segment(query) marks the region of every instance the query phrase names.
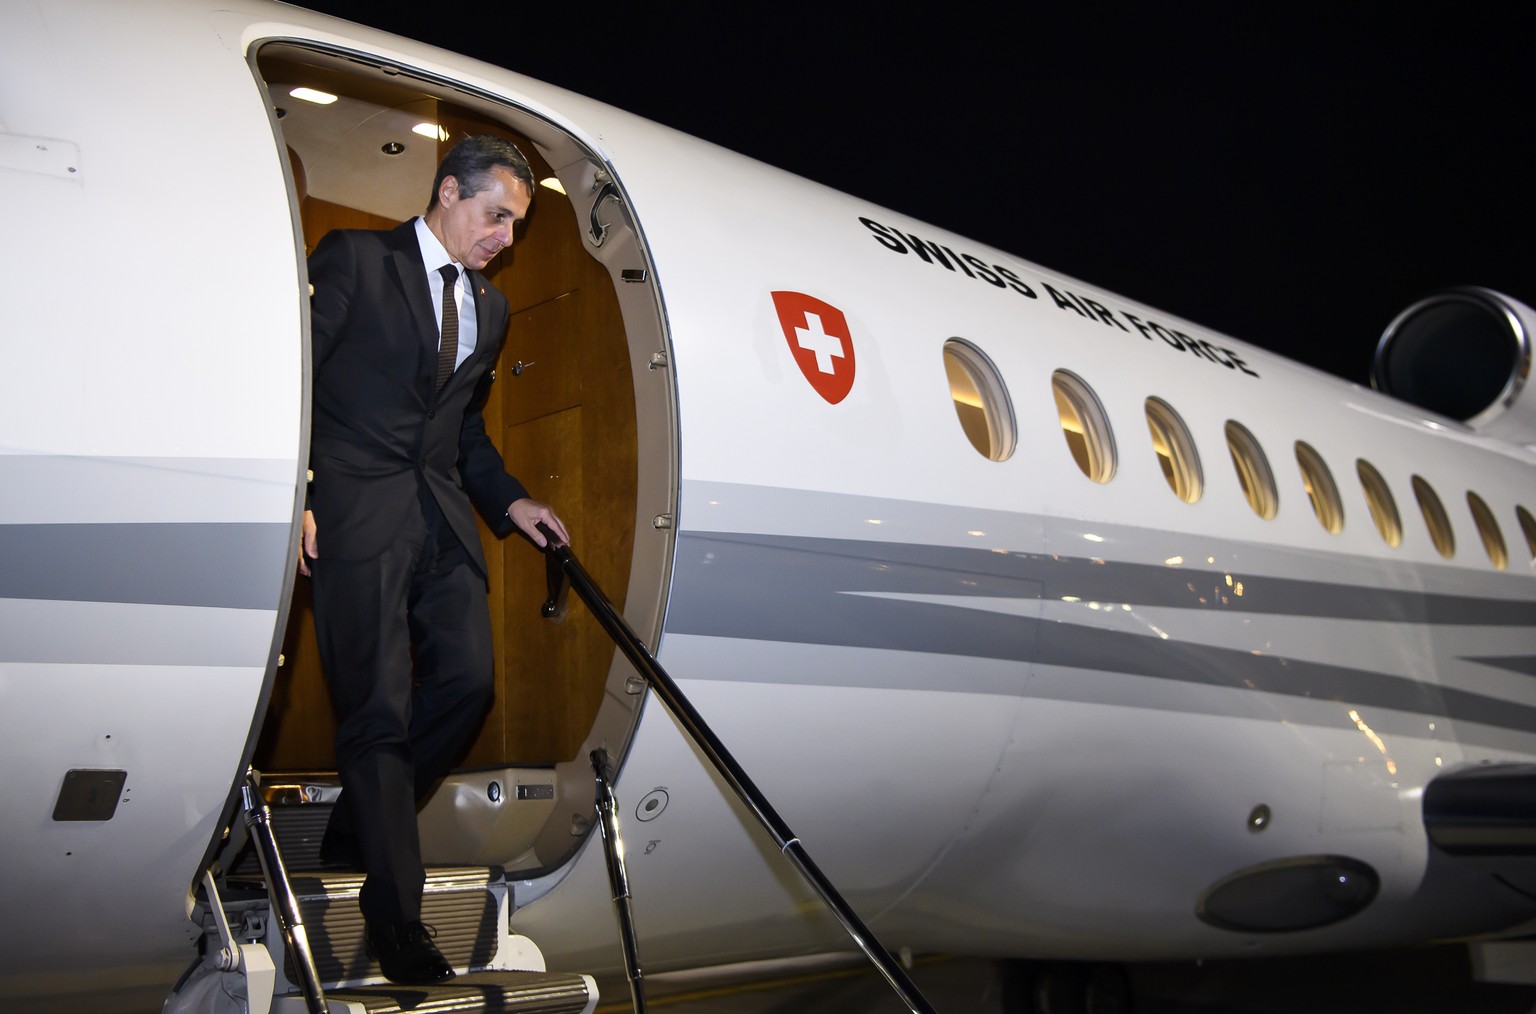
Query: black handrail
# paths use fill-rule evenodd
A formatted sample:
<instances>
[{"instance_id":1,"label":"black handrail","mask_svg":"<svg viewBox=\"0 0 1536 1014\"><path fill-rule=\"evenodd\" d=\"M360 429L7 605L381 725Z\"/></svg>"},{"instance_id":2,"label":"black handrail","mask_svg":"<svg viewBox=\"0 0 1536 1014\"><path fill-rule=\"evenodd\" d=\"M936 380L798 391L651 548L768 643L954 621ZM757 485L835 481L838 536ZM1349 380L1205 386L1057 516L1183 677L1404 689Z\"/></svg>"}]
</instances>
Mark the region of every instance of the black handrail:
<instances>
[{"instance_id":1,"label":"black handrail","mask_svg":"<svg viewBox=\"0 0 1536 1014\"><path fill-rule=\"evenodd\" d=\"M539 527L546 539L546 570L550 595L542 610L546 618L562 615L565 580L574 588L607 633L733 789L828 907L913 1014L937 1014L899 964L893 959L812 860L801 843L673 681L588 574L567 545L558 545L554 534L541 523Z\"/></svg>"}]
</instances>

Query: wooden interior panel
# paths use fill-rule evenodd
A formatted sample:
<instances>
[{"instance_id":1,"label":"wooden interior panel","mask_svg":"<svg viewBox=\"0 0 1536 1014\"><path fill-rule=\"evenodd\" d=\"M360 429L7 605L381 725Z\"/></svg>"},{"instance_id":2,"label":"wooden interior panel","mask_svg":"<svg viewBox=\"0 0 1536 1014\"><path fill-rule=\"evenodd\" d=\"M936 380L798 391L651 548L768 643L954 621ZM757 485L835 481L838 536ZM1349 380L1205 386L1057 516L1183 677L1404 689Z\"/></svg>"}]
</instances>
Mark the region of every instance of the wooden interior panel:
<instances>
[{"instance_id":1,"label":"wooden interior panel","mask_svg":"<svg viewBox=\"0 0 1536 1014\"><path fill-rule=\"evenodd\" d=\"M334 741L336 725L319 660L312 616L312 605L308 578L300 576L296 580L283 647L284 664L278 672L253 764L260 771L315 771L334 770Z\"/></svg>"},{"instance_id":2,"label":"wooden interior panel","mask_svg":"<svg viewBox=\"0 0 1536 1014\"><path fill-rule=\"evenodd\" d=\"M487 721L466 762L470 766L490 765L514 756L521 764L564 759L565 724L570 702L581 690L577 642L583 622L591 623L590 617L575 609L565 622L555 623L542 617L540 610L546 596L545 558L519 536L485 547L499 559L503 594L492 623L499 629L497 697ZM514 440L503 449L516 458L526 477L538 476L539 496L553 503L575 539L586 521L581 495L581 410L578 406L520 428Z\"/></svg>"},{"instance_id":3,"label":"wooden interior panel","mask_svg":"<svg viewBox=\"0 0 1536 1014\"><path fill-rule=\"evenodd\" d=\"M583 565L621 606L634 537L631 525L635 503L634 420L628 374L599 366L603 337L623 339L616 303L604 277L604 285L571 292L514 316L507 357L535 363L520 376L499 379L504 425L500 447L509 461L517 461L521 478L561 513ZM531 763L532 758L570 760L582 742L600 702L614 650L611 642L577 598L571 595L566 622L555 626L537 615L545 594L544 561L513 537L487 549L502 555L503 612L499 618L502 699L487 726L500 723L507 756ZM470 757L471 765L486 764L489 745L483 737ZM611 380L622 373L623 385L616 390Z\"/></svg>"}]
</instances>

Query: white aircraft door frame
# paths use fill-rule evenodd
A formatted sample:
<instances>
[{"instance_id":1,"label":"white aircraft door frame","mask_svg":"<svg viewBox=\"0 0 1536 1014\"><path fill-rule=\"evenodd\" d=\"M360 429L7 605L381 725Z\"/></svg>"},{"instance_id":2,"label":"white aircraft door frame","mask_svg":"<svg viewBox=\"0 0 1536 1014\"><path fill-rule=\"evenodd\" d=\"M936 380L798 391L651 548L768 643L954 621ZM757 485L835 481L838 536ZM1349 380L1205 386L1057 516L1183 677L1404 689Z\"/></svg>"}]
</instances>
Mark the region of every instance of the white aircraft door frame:
<instances>
[{"instance_id":1,"label":"white aircraft door frame","mask_svg":"<svg viewBox=\"0 0 1536 1014\"><path fill-rule=\"evenodd\" d=\"M676 393L670 370L670 341L661 289L641 224L616 169L591 136L504 83L464 72L464 60L452 67L435 65L418 53L408 57L383 45L362 50L357 39L342 39L290 25L263 24L244 27L244 47L254 78L267 90L258 55L272 46L292 47L313 55L347 61L349 71L364 75L369 67L440 99L469 108L529 138L561 178L580 224L585 252L603 265L611 279L623 319L636 412L638 488L633 526L635 538L626 587L607 589L616 600L623 591L627 622L653 645L659 637L671 573L678 484L678 449ZM557 765L557 798L571 800L571 807L591 797L591 774L586 754L600 745L621 765L636 727L643 698L628 685L633 671L616 651L608 675L608 687L594 724L574 760ZM570 836L564 808L550 821L536 848L540 869L553 869L563 864L585 839ZM292 170L285 164L296 242L302 254L303 237ZM280 151L285 139L283 128L275 116L270 121ZM308 284L300 257L301 277Z\"/></svg>"}]
</instances>

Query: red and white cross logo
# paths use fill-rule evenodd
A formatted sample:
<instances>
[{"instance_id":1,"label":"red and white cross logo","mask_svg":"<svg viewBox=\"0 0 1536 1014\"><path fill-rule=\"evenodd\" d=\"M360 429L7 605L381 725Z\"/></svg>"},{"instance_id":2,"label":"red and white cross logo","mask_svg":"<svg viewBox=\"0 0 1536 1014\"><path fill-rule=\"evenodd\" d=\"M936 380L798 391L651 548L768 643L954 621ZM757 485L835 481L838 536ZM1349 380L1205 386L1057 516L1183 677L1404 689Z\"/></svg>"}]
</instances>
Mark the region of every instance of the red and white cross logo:
<instances>
[{"instance_id":1,"label":"red and white cross logo","mask_svg":"<svg viewBox=\"0 0 1536 1014\"><path fill-rule=\"evenodd\" d=\"M842 310L806 294L789 291L773 291L771 294L784 335L793 356L802 373L816 391L831 404L838 404L851 390L855 375L855 356L850 330Z\"/></svg>"}]
</instances>

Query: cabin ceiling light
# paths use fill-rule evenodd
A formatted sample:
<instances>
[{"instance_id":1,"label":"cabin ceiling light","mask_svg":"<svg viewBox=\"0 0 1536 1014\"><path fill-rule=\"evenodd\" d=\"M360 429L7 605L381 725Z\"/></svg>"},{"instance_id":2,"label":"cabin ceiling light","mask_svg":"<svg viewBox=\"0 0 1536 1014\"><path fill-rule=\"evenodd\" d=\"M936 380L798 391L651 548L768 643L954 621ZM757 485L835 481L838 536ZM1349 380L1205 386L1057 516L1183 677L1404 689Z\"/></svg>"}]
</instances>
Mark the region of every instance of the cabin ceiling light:
<instances>
[{"instance_id":1,"label":"cabin ceiling light","mask_svg":"<svg viewBox=\"0 0 1536 1014\"><path fill-rule=\"evenodd\" d=\"M411 128L412 132L435 141L446 141L449 137L448 131L437 123L421 122Z\"/></svg>"},{"instance_id":2,"label":"cabin ceiling light","mask_svg":"<svg viewBox=\"0 0 1536 1014\"><path fill-rule=\"evenodd\" d=\"M551 176L539 181L539 185L563 195L567 193L559 179L553 176Z\"/></svg>"},{"instance_id":3,"label":"cabin ceiling light","mask_svg":"<svg viewBox=\"0 0 1536 1014\"><path fill-rule=\"evenodd\" d=\"M338 100L338 96L330 93L306 87L296 87L288 92L292 97L317 104L326 105L332 104Z\"/></svg>"}]
</instances>

